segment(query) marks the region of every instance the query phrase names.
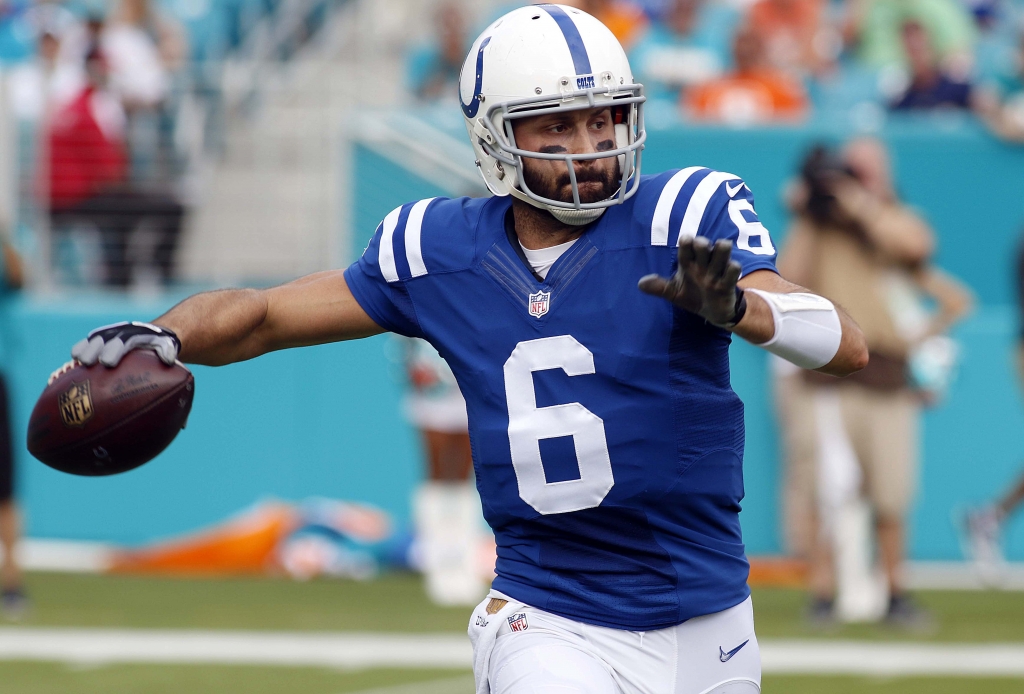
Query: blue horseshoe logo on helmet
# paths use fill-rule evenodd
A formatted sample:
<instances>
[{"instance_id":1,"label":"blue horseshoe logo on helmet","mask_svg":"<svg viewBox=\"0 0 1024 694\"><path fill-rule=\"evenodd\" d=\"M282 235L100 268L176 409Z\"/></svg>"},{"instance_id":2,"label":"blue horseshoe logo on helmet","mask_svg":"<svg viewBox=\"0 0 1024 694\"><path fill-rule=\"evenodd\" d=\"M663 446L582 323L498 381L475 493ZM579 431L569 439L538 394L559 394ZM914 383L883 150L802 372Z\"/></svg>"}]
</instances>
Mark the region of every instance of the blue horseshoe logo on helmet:
<instances>
[{"instance_id":1,"label":"blue horseshoe logo on helmet","mask_svg":"<svg viewBox=\"0 0 1024 694\"><path fill-rule=\"evenodd\" d=\"M480 45L476 61L475 83L471 99L468 105L462 102L461 95L461 83L459 89L459 99L462 110L467 118L474 118L478 113L480 106L480 93L482 84L483 66L483 58L484 50L489 44L491 37L489 36L484 39Z\"/></svg>"}]
</instances>

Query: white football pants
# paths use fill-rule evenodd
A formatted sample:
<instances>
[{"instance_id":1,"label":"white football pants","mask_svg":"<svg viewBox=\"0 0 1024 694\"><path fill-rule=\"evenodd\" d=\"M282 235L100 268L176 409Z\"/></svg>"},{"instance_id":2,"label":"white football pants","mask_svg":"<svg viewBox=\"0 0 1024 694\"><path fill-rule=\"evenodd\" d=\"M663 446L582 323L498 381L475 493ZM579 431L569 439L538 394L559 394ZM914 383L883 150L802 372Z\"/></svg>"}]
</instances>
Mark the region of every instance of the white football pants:
<instances>
[{"instance_id":1,"label":"white football pants","mask_svg":"<svg viewBox=\"0 0 1024 694\"><path fill-rule=\"evenodd\" d=\"M496 615L486 613L491 597L507 598L495 591L475 609L470 625L478 694L756 694L760 693L761 667L759 649L754 630L751 599L719 613L693 618L677 626L648 632L636 632L595 626L573 621L511 600Z\"/></svg>"}]
</instances>

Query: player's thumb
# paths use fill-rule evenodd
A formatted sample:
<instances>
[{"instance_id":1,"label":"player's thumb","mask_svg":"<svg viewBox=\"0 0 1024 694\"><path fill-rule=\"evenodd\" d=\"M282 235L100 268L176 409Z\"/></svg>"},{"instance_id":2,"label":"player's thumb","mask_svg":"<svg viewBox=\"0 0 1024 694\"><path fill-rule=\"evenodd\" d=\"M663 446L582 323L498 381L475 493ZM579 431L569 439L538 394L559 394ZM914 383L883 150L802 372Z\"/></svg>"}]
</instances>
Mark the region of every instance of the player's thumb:
<instances>
[{"instance_id":1,"label":"player's thumb","mask_svg":"<svg viewBox=\"0 0 1024 694\"><path fill-rule=\"evenodd\" d=\"M661 297L667 297L670 282L666 279L656 274L650 274L641 278L638 283L638 288L642 291L648 294Z\"/></svg>"},{"instance_id":2,"label":"player's thumb","mask_svg":"<svg viewBox=\"0 0 1024 694\"><path fill-rule=\"evenodd\" d=\"M178 352L177 347L172 339L168 337L160 337L153 341L153 347L159 357L166 365L170 366L174 364L176 360Z\"/></svg>"}]
</instances>

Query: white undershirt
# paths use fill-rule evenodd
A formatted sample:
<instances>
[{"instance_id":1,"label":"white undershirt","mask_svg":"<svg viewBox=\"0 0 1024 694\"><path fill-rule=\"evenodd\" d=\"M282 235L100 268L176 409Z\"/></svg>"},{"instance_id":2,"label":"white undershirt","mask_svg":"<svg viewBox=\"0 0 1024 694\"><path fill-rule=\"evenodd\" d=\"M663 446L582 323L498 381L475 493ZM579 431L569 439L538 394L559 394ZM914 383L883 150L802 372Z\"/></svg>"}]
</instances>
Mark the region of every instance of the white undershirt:
<instances>
[{"instance_id":1,"label":"white undershirt","mask_svg":"<svg viewBox=\"0 0 1024 694\"><path fill-rule=\"evenodd\" d=\"M535 272L543 279L545 279L550 269L557 260L577 242L578 238L562 244L546 248L534 250L528 249L520 245L528 261Z\"/></svg>"}]
</instances>

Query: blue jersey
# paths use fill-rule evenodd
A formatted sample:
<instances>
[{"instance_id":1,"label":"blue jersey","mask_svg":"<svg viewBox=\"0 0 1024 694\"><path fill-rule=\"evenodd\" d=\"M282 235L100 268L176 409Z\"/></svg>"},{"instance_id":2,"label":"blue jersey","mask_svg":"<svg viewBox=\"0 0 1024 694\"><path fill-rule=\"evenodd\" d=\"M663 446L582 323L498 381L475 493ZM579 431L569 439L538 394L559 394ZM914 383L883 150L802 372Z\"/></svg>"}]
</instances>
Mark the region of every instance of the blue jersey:
<instances>
[{"instance_id":1,"label":"blue jersey","mask_svg":"<svg viewBox=\"0 0 1024 694\"><path fill-rule=\"evenodd\" d=\"M738 518L742 496L743 406L730 384L728 350L731 334L636 288L642 275L674 273L679 237L731 238L734 256L745 273L774 269L775 248L755 215L751 191L736 176L695 167L643 178L634 197L608 209L551 268L543 282L527 266L511 225L511 198L423 200L394 210L381 224L360 260L347 269L345 277L357 301L383 329L428 340L449 363L466 398L477 484L497 545L495 589L523 602L575 620L621 629L652 630L729 608L746 599L748 570Z\"/></svg>"}]
</instances>

